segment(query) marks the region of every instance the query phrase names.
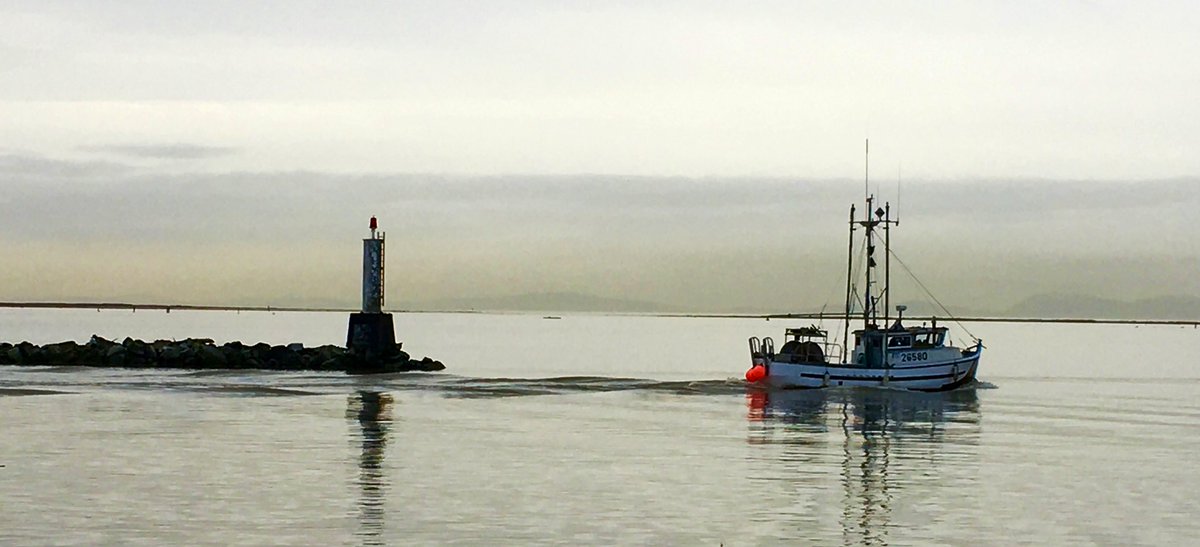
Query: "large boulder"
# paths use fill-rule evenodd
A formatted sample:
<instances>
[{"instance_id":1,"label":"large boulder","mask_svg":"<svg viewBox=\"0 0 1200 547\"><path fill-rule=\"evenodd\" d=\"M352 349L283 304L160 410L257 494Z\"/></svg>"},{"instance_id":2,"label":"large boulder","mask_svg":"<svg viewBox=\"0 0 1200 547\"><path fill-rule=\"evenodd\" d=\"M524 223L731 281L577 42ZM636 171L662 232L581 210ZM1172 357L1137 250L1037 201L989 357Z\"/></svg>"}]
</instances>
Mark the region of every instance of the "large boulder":
<instances>
[{"instance_id":1,"label":"large boulder","mask_svg":"<svg viewBox=\"0 0 1200 547\"><path fill-rule=\"evenodd\" d=\"M75 341L67 341L59 343L43 346L42 349L46 355L46 359L49 364L64 365L69 365L79 363L81 347Z\"/></svg>"},{"instance_id":2,"label":"large boulder","mask_svg":"<svg viewBox=\"0 0 1200 547\"><path fill-rule=\"evenodd\" d=\"M106 364L120 366L126 364L126 357L127 351L125 347L121 345L113 345L104 352Z\"/></svg>"},{"instance_id":3,"label":"large boulder","mask_svg":"<svg viewBox=\"0 0 1200 547\"><path fill-rule=\"evenodd\" d=\"M249 356L249 348L240 342L229 342L221 346L220 349L226 360L226 367L235 369L246 368L246 362Z\"/></svg>"},{"instance_id":4,"label":"large boulder","mask_svg":"<svg viewBox=\"0 0 1200 547\"><path fill-rule=\"evenodd\" d=\"M279 369L286 370L301 370L303 366L301 354L285 346L274 346L269 354L268 361L274 361Z\"/></svg>"},{"instance_id":5,"label":"large boulder","mask_svg":"<svg viewBox=\"0 0 1200 547\"><path fill-rule=\"evenodd\" d=\"M156 362L158 357L156 349L154 345L140 340L131 340L128 344L123 344L126 348L129 356L135 361L139 363L150 364Z\"/></svg>"},{"instance_id":6,"label":"large boulder","mask_svg":"<svg viewBox=\"0 0 1200 547\"><path fill-rule=\"evenodd\" d=\"M183 356L186 349L176 345L165 345L159 352L160 360L166 363L174 363L179 361Z\"/></svg>"},{"instance_id":7,"label":"large boulder","mask_svg":"<svg viewBox=\"0 0 1200 547\"><path fill-rule=\"evenodd\" d=\"M213 345L201 345L197 354L200 365L204 368L225 368L228 363L228 359L224 352Z\"/></svg>"},{"instance_id":8,"label":"large boulder","mask_svg":"<svg viewBox=\"0 0 1200 547\"><path fill-rule=\"evenodd\" d=\"M24 355L19 344L15 346L11 346L4 352L5 360L8 363L18 365L24 364Z\"/></svg>"},{"instance_id":9,"label":"large boulder","mask_svg":"<svg viewBox=\"0 0 1200 547\"><path fill-rule=\"evenodd\" d=\"M47 364L47 357L46 353L42 348L27 341L24 341L17 345L21 358L21 364L28 365L42 365Z\"/></svg>"},{"instance_id":10,"label":"large boulder","mask_svg":"<svg viewBox=\"0 0 1200 547\"><path fill-rule=\"evenodd\" d=\"M434 360L428 357L424 357L414 369L414 370L429 371L437 371L444 370L445 366L439 361Z\"/></svg>"},{"instance_id":11,"label":"large boulder","mask_svg":"<svg viewBox=\"0 0 1200 547\"><path fill-rule=\"evenodd\" d=\"M112 346L116 345L116 343L94 334L93 334L90 339L86 344L89 347L103 351L107 351Z\"/></svg>"}]
</instances>

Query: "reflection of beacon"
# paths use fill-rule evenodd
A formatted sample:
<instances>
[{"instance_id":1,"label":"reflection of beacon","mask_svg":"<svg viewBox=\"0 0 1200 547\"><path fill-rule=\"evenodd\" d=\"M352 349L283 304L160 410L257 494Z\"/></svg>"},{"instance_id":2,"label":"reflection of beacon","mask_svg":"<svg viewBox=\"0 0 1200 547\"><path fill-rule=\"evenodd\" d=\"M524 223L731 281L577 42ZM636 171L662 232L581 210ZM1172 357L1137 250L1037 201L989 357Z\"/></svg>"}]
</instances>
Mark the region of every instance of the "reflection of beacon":
<instances>
[{"instance_id":1,"label":"reflection of beacon","mask_svg":"<svg viewBox=\"0 0 1200 547\"><path fill-rule=\"evenodd\" d=\"M369 363L391 356L399 349L396 345L392 314L382 312L384 300L384 232L379 232L376 217L371 217L370 223L371 237L363 240L363 275L361 312L350 315L346 347Z\"/></svg>"}]
</instances>

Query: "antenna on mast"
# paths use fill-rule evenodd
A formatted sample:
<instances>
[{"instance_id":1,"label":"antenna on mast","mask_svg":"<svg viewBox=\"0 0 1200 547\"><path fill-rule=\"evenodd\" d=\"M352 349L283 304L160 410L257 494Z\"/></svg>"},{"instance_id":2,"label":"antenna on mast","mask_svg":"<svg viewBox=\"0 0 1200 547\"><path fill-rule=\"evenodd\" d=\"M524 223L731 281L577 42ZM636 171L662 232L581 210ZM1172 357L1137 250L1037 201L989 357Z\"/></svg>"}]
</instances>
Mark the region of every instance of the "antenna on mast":
<instances>
[{"instance_id":1,"label":"antenna on mast","mask_svg":"<svg viewBox=\"0 0 1200 547\"><path fill-rule=\"evenodd\" d=\"M896 213L896 223L898 226L900 215L899 216L900 205L901 186L902 180L902 161L899 161L897 171L897 193L896 198L897 202Z\"/></svg>"},{"instance_id":2,"label":"antenna on mast","mask_svg":"<svg viewBox=\"0 0 1200 547\"><path fill-rule=\"evenodd\" d=\"M869 198L869 137L865 142L865 155L864 178L864 199ZM868 218L870 212L868 210Z\"/></svg>"}]
</instances>

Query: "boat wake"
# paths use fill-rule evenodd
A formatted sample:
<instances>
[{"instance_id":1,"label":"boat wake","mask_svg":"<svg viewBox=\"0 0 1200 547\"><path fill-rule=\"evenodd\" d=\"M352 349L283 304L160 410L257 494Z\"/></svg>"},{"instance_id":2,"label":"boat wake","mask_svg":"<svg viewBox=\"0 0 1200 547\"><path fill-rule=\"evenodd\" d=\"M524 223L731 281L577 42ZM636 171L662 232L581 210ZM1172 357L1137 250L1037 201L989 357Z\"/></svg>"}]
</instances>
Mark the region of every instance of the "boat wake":
<instances>
[{"instance_id":1,"label":"boat wake","mask_svg":"<svg viewBox=\"0 0 1200 547\"><path fill-rule=\"evenodd\" d=\"M58 390L42 389L16 388L4 388L0 387L0 397L13 396L51 395L71 394L72 392Z\"/></svg>"},{"instance_id":2,"label":"boat wake","mask_svg":"<svg viewBox=\"0 0 1200 547\"><path fill-rule=\"evenodd\" d=\"M290 373L251 371L165 371L89 369L89 374L71 375L56 369L42 368L42 374L30 373L0 383L0 396L47 394L62 394L103 390L161 391L208 396L253 397L277 397L345 394L349 391L404 392L466 399L564 395L593 393L630 392L710 396L735 395L767 391L761 384L749 384L740 378L678 380L580 375L533 378L509 377L473 377L442 374L396 373L359 376L336 374ZM959 389L996 388L992 383L977 382ZM903 392L908 390L883 388L864 388Z\"/></svg>"},{"instance_id":3,"label":"boat wake","mask_svg":"<svg viewBox=\"0 0 1200 547\"><path fill-rule=\"evenodd\" d=\"M739 379L679 381L672 381L619 377L581 376L565 376L542 378L454 378L432 384L392 387L402 389L408 387L424 391L438 391L449 397L466 398L486 398L579 393L598 393L628 391L656 392L686 395L729 395L745 393L745 383Z\"/></svg>"},{"instance_id":4,"label":"boat wake","mask_svg":"<svg viewBox=\"0 0 1200 547\"><path fill-rule=\"evenodd\" d=\"M249 396L247 397L264 396L304 396L321 395L321 392L255 385L221 385L217 386L199 386L192 391L222 395Z\"/></svg>"},{"instance_id":5,"label":"boat wake","mask_svg":"<svg viewBox=\"0 0 1200 547\"><path fill-rule=\"evenodd\" d=\"M224 371L193 371L91 370L85 375L62 374L60 370L44 368L7 381L0 380L0 396L67 393L101 389L143 391L161 391L213 396L260 397L327 395L344 394L349 391L429 393L453 398L491 398L637 391L690 395L732 395L745 393L746 383L738 378L702 380L662 380L626 377L584 376L563 376L536 378L502 377L491 378L403 373L351 376L339 374L287 373L238 370Z\"/></svg>"}]
</instances>

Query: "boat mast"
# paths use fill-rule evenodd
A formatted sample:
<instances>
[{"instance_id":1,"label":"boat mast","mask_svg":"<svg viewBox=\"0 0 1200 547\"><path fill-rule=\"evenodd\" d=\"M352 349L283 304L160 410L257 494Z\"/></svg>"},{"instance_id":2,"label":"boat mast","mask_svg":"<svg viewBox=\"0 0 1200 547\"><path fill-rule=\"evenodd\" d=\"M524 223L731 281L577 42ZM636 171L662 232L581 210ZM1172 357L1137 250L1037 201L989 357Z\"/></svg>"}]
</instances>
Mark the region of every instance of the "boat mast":
<instances>
[{"instance_id":1,"label":"boat mast","mask_svg":"<svg viewBox=\"0 0 1200 547\"><path fill-rule=\"evenodd\" d=\"M855 216L855 206L852 204L850 211L850 220L849 224L850 228L848 257L847 264L847 276L844 324L844 331L842 352L843 360L848 359L848 335L851 316L852 298L851 292L852 288L853 269Z\"/></svg>"},{"instance_id":2,"label":"boat mast","mask_svg":"<svg viewBox=\"0 0 1200 547\"><path fill-rule=\"evenodd\" d=\"M866 213L864 221L861 222L865 229L866 260L865 275L864 306L863 312L864 326L864 331L870 328L873 309L872 272L875 266L873 255L875 247L873 240L873 233L874 223L872 219L872 207L873 197L867 197L866 202Z\"/></svg>"},{"instance_id":3,"label":"boat mast","mask_svg":"<svg viewBox=\"0 0 1200 547\"><path fill-rule=\"evenodd\" d=\"M867 199L868 212L865 219L856 223L865 227L866 233L867 258L866 271L866 288L864 302L864 329L870 329L873 324L878 327L878 300L884 300L885 312L882 318L886 321L890 318L890 314L886 311L886 306L890 305L890 258L885 257L885 270L882 282L883 286L878 292L878 298L872 288L872 284L879 284L879 281L872 281L872 271L877 267L877 263L873 256L875 251L875 229L882 224L884 233L885 255L890 253L890 226L897 221L890 219L890 204L886 203L883 207L879 207L872 211L875 201L875 197L870 195Z\"/></svg>"},{"instance_id":4,"label":"boat mast","mask_svg":"<svg viewBox=\"0 0 1200 547\"><path fill-rule=\"evenodd\" d=\"M890 255L890 226L898 222L890 218L890 202L881 207L875 208L876 197L868 194L866 198L867 210L863 221L854 221L852 216L852 224L861 224L865 229L867 263L865 270L865 287L863 316L864 330L877 327L880 316L878 312L879 300L883 300L885 311L882 317L886 323L890 318L890 256L885 256L885 270L882 281L883 287L876 293L872 286L879 283L878 279L873 281L873 273L878 264L874 258L876 229L879 225L883 226L884 235L885 255Z\"/></svg>"},{"instance_id":5,"label":"boat mast","mask_svg":"<svg viewBox=\"0 0 1200 547\"><path fill-rule=\"evenodd\" d=\"M865 236L865 242L867 255L865 273L864 306L863 310L864 324L864 331L869 328L872 305L871 276L873 265L873 260L872 256L874 249L872 238L873 226L871 222L872 212L872 198L869 193L869 139L865 139L864 168L864 196L866 204L865 218L863 222L866 231Z\"/></svg>"},{"instance_id":6,"label":"boat mast","mask_svg":"<svg viewBox=\"0 0 1200 547\"><path fill-rule=\"evenodd\" d=\"M890 328L890 225L890 203L885 203L885 210L884 224L885 238L885 275L883 292L884 300L884 328Z\"/></svg>"},{"instance_id":7,"label":"boat mast","mask_svg":"<svg viewBox=\"0 0 1200 547\"><path fill-rule=\"evenodd\" d=\"M866 139L865 148L864 182L864 199L869 199L869 139ZM870 216L870 208L868 205L867 214L868 220Z\"/></svg>"},{"instance_id":8,"label":"boat mast","mask_svg":"<svg viewBox=\"0 0 1200 547\"><path fill-rule=\"evenodd\" d=\"M890 225L898 222L890 219L890 202L880 207L876 207L876 199L869 191L869 139L866 146L867 158L865 173L865 195L866 209L863 221L855 220L852 206L851 223L851 239L853 239L854 225L862 225L865 230L866 257L864 303L862 315L863 321L865 365L871 366L875 362L867 349L866 340L866 332L879 328L878 302L882 299L885 310L883 317L885 324L890 318L890 257L885 257L885 269L882 282L883 286L877 296L872 284L880 283L872 279L877 263L874 257L876 230L879 225L883 225L883 242L885 246L885 255L890 254ZM891 366L887 358L887 324L882 327L883 332L880 362L885 367Z\"/></svg>"}]
</instances>

